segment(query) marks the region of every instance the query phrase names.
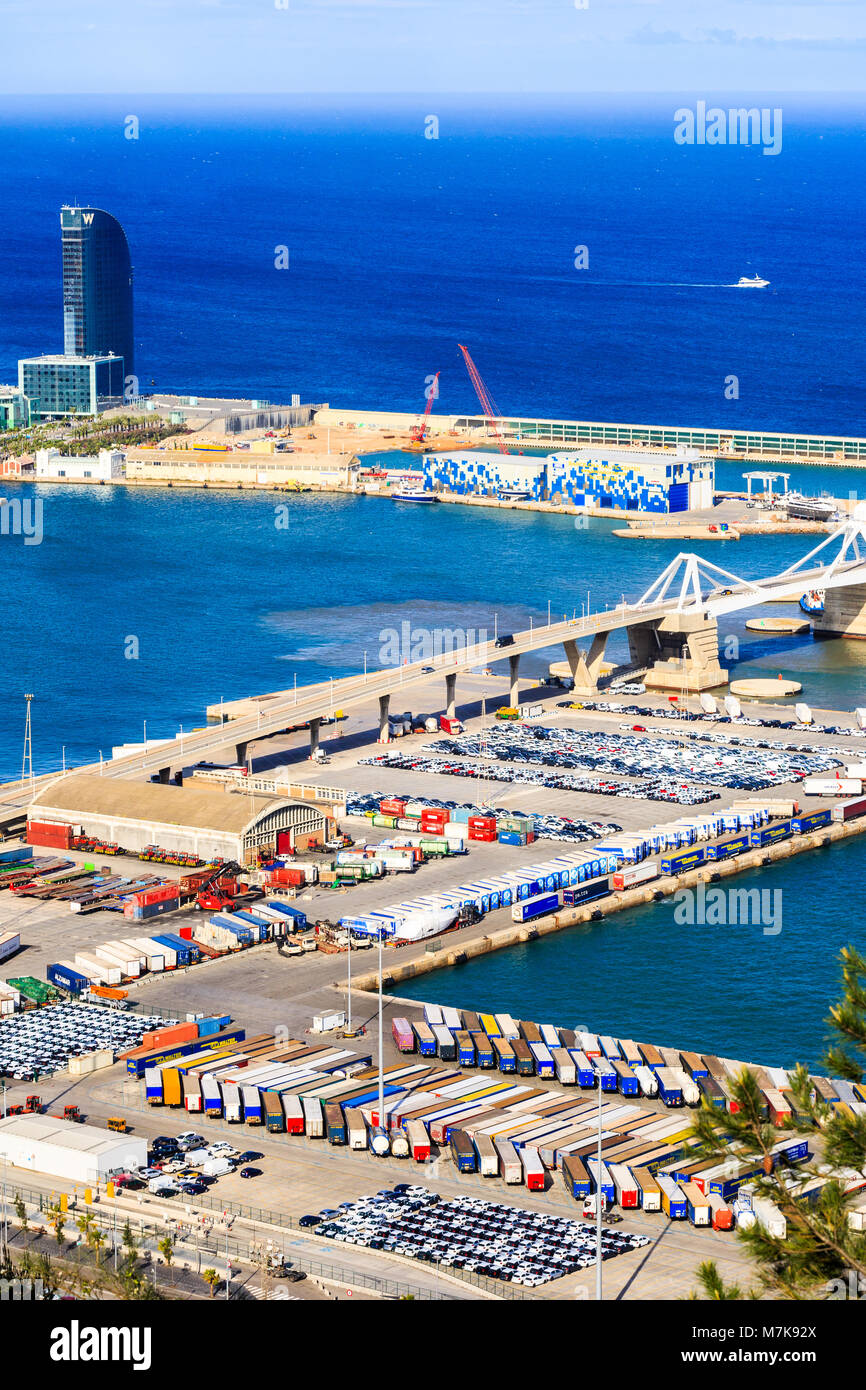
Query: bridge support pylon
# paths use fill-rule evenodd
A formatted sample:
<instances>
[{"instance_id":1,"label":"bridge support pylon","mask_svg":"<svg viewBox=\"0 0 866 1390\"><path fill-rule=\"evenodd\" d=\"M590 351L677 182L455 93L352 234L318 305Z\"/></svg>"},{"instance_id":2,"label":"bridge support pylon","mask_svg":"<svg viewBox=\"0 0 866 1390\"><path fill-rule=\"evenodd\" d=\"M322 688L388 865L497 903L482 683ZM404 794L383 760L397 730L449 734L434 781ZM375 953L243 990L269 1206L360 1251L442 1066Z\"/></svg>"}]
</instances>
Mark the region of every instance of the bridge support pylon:
<instances>
[{"instance_id":1,"label":"bridge support pylon","mask_svg":"<svg viewBox=\"0 0 866 1390\"><path fill-rule=\"evenodd\" d=\"M509 656L509 678L510 682L509 703L511 708L517 708L519 697L519 679L520 653Z\"/></svg>"},{"instance_id":2,"label":"bridge support pylon","mask_svg":"<svg viewBox=\"0 0 866 1390\"><path fill-rule=\"evenodd\" d=\"M310 758L314 756L319 747L321 719L315 718L310 720Z\"/></svg>"},{"instance_id":3,"label":"bridge support pylon","mask_svg":"<svg viewBox=\"0 0 866 1390\"><path fill-rule=\"evenodd\" d=\"M643 680L648 689L697 692L728 684L728 674L719 662L717 621L703 612L691 610L674 612L651 624L629 628L629 645L633 663L651 666Z\"/></svg>"},{"instance_id":4,"label":"bridge support pylon","mask_svg":"<svg viewBox=\"0 0 866 1390\"><path fill-rule=\"evenodd\" d=\"M813 632L816 637L842 637L866 641L866 584L852 584L837 588L825 589L824 612L814 616L812 620Z\"/></svg>"},{"instance_id":5,"label":"bridge support pylon","mask_svg":"<svg viewBox=\"0 0 866 1390\"><path fill-rule=\"evenodd\" d=\"M598 683L602 670L608 635L607 631L594 635L588 652L581 651L573 639L563 643L565 653L574 687L574 694L592 695L598 693Z\"/></svg>"},{"instance_id":6,"label":"bridge support pylon","mask_svg":"<svg viewBox=\"0 0 866 1390\"><path fill-rule=\"evenodd\" d=\"M247 758L248 743L246 741L235 744L235 761L238 766L246 766Z\"/></svg>"},{"instance_id":7,"label":"bridge support pylon","mask_svg":"<svg viewBox=\"0 0 866 1390\"><path fill-rule=\"evenodd\" d=\"M456 719L456 683L457 675L455 671L446 675L446 717L450 720Z\"/></svg>"},{"instance_id":8,"label":"bridge support pylon","mask_svg":"<svg viewBox=\"0 0 866 1390\"><path fill-rule=\"evenodd\" d=\"M390 697L389 693L379 697L379 728L378 743L386 743L390 741L389 734L389 719Z\"/></svg>"}]
</instances>

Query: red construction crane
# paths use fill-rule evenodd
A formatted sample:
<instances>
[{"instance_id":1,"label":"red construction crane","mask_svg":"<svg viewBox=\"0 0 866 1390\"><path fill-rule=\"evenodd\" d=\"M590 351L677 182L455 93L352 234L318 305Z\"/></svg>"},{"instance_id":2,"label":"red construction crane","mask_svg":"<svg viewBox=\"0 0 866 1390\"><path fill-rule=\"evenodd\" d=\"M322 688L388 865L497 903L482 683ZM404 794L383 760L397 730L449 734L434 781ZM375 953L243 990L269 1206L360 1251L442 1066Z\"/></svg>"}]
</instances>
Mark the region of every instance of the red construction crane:
<instances>
[{"instance_id":1,"label":"red construction crane","mask_svg":"<svg viewBox=\"0 0 866 1390\"><path fill-rule=\"evenodd\" d=\"M428 387L427 402L423 416L422 423L411 427L410 434L411 440L416 443L425 443L428 421L434 399L438 397L438 379L441 372L437 371Z\"/></svg>"},{"instance_id":2,"label":"red construction crane","mask_svg":"<svg viewBox=\"0 0 866 1390\"><path fill-rule=\"evenodd\" d=\"M497 406L485 385L468 350L464 345L458 344L484 415L490 426L496 439L498 450L506 456L509 452L497 426L497 422L502 418Z\"/></svg>"}]
</instances>

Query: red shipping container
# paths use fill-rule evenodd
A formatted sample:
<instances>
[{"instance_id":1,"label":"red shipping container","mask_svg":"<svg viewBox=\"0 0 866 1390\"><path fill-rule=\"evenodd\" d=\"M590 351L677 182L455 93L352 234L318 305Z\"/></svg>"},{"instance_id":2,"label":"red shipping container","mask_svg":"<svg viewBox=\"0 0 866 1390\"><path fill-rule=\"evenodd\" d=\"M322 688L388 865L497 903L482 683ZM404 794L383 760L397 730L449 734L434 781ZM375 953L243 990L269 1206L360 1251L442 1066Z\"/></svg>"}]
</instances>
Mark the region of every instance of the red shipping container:
<instances>
[{"instance_id":1,"label":"red shipping container","mask_svg":"<svg viewBox=\"0 0 866 1390\"><path fill-rule=\"evenodd\" d=\"M190 926L182 926L178 928L178 934L182 939L191 940L193 933L193 928Z\"/></svg>"},{"instance_id":2,"label":"red shipping container","mask_svg":"<svg viewBox=\"0 0 866 1390\"><path fill-rule=\"evenodd\" d=\"M424 807L421 812L421 819L438 819L447 820L451 814L447 808L429 807Z\"/></svg>"},{"instance_id":3,"label":"red shipping container","mask_svg":"<svg viewBox=\"0 0 866 1390\"><path fill-rule=\"evenodd\" d=\"M398 798L387 798L381 802L379 807L380 813L391 815L404 816L406 801Z\"/></svg>"},{"instance_id":4,"label":"red shipping container","mask_svg":"<svg viewBox=\"0 0 866 1390\"><path fill-rule=\"evenodd\" d=\"M71 825L53 822L46 822L28 821L26 831L26 839L29 844L55 848L70 849L73 836Z\"/></svg>"},{"instance_id":5,"label":"red shipping container","mask_svg":"<svg viewBox=\"0 0 866 1390\"><path fill-rule=\"evenodd\" d=\"M285 881L288 885L296 887L301 887L305 885L306 879L305 871L300 868L290 868L283 871L286 875Z\"/></svg>"},{"instance_id":6,"label":"red shipping container","mask_svg":"<svg viewBox=\"0 0 866 1390\"><path fill-rule=\"evenodd\" d=\"M491 843L497 841L497 835L495 830L492 831L472 828L470 827L468 833L468 837L469 841Z\"/></svg>"},{"instance_id":7,"label":"red shipping container","mask_svg":"<svg viewBox=\"0 0 866 1390\"><path fill-rule=\"evenodd\" d=\"M470 829L496 830L496 821L495 817L487 816L470 816L468 823Z\"/></svg>"},{"instance_id":8,"label":"red shipping container","mask_svg":"<svg viewBox=\"0 0 866 1390\"><path fill-rule=\"evenodd\" d=\"M183 1022L164 1028L145 1033L142 1037L142 1047L149 1051L159 1048L167 1047L173 1044L196 1040L198 1036L198 1025L194 1022Z\"/></svg>"},{"instance_id":9,"label":"red shipping container","mask_svg":"<svg viewBox=\"0 0 866 1390\"><path fill-rule=\"evenodd\" d=\"M179 883L163 884L131 895L130 899L134 905L142 907L179 898Z\"/></svg>"}]
</instances>

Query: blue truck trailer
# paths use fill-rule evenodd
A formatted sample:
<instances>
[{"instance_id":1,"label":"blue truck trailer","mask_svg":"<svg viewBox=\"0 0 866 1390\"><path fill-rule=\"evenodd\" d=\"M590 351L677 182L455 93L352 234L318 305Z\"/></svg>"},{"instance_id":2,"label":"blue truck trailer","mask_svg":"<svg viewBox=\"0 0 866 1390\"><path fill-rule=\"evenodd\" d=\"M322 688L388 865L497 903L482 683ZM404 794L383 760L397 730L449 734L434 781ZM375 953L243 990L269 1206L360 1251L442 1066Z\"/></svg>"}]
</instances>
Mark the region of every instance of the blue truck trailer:
<instances>
[{"instance_id":1,"label":"blue truck trailer","mask_svg":"<svg viewBox=\"0 0 866 1390\"><path fill-rule=\"evenodd\" d=\"M706 846L706 856L708 861L724 860L746 852L750 847L748 832L730 837L729 839Z\"/></svg>"},{"instance_id":2,"label":"blue truck trailer","mask_svg":"<svg viewBox=\"0 0 866 1390\"><path fill-rule=\"evenodd\" d=\"M594 1069L598 1076L602 1092L614 1092L618 1089L619 1077L616 1069L611 1061L603 1057L594 1057L593 1062Z\"/></svg>"},{"instance_id":3,"label":"blue truck trailer","mask_svg":"<svg viewBox=\"0 0 866 1390\"><path fill-rule=\"evenodd\" d=\"M587 902L594 901L611 893L610 878L607 876L588 880L580 884L563 890L563 906L568 907L578 906Z\"/></svg>"},{"instance_id":4,"label":"blue truck trailer","mask_svg":"<svg viewBox=\"0 0 866 1390\"><path fill-rule=\"evenodd\" d=\"M763 847L790 837L792 833L792 820L786 819L773 824L752 830L749 835L750 847Z\"/></svg>"},{"instance_id":5,"label":"blue truck trailer","mask_svg":"<svg viewBox=\"0 0 866 1390\"><path fill-rule=\"evenodd\" d=\"M586 1054L579 1050L568 1049L570 1056L575 1064L579 1086L583 1088L594 1088L597 1080L597 1074Z\"/></svg>"},{"instance_id":6,"label":"blue truck trailer","mask_svg":"<svg viewBox=\"0 0 866 1390\"><path fill-rule=\"evenodd\" d=\"M63 964L56 963L47 965L46 975L48 982L57 986L72 995L79 995L90 988L91 982L87 976L76 970Z\"/></svg>"},{"instance_id":7,"label":"blue truck trailer","mask_svg":"<svg viewBox=\"0 0 866 1390\"><path fill-rule=\"evenodd\" d=\"M705 849L701 847L690 847L662 856L660 863L660 870L662 875L674 875L685 872L698 866L705 861Z\"/></svg>"},{"instance_id":8,"label":"blue truck trailer","mask_svg":"<svg viewBox=\"0 0 866 1390\"><path fill-rule=\"evenodd\" d=\"M512 919L517 922L524 922L555 911L559 908L559 892L546 892L517 902L511 909Z\"/></svg>"},{"instance_id":9,"label":"blue truck trailer","mask_svg":"<svg viewBox=\"0 0 866 1390\"><path fill-rule=\"evenodd\" d=\"M808 833L831 823L831 812L830 807L795 817L791 820L791 826L794 833L801 834Z\"/></svg>"}]
</instances>

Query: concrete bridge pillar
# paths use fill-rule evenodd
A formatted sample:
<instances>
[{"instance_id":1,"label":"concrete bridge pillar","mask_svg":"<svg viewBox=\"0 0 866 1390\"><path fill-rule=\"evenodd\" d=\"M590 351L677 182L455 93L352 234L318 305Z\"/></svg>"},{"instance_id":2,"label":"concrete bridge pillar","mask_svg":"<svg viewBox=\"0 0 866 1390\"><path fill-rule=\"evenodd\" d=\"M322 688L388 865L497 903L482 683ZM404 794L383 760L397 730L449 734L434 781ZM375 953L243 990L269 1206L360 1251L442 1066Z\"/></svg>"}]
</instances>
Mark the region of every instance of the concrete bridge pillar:
<instances>
[{"instance_id":1,"label":"concrete bridge pillar","mask_svg":"<svg viewBox=\"0 0 866 1390\"><path fill-rule=\"evenodd\" d=\"M235 745L235 760L237 765L242 766L246 766L247 759L248 741L243 741Z\"/></svg>"},{"instance_id":2,"label":"concrete bridge pillar","mask_svg":"<svg viewBox=\"0 0 866 1390\"><path fill-rule=\"evenodd\" d=\"M866 639L866 584L851 584L825 591L824 612L814 616L812 623L815 637L844 637L862 640Z\"/></svg>"},{"instance_id":3,"label":"concrete bridge pillar","mask_svg":"<svg viewBox=\"0 0 866 1390\"><path fill-rule=\"evenodd\" d=\"M519 687L518 682L520 662L520 654L514 654L509 657L509 668L510 686L509 703L512 708L517 708L519 697Z\"/></svg>"},{"instance_id":4,"label":"concrete bridge pillar","mask_svg":"<svg viewBox=\"0 0 866 1390\"><path fill-rule=\"evenodd\" d=\"M310 720L310 756L312 759L319 746L321 721L318 717Z\"/></svg>"},{"instance_id":5,"label":"concrete bridge pillar","mask_svg":"<svg viewBox=\"0 0 866 1390\"><path fill-rule=\"evenodd\" d=\"M456 719L456 671L446 675L446 717L450 719Z\"/></svg>"},{"instance_id":6,"label":"concrete bridge pillar","mask_svg":"<svg viewBox=\"0 0 866 1390\"><path fill-rule=\"evenodd\" d=\"M381 744L389 742L389 720L390 694L379 696L379 733L378 740Z\"/></svg>"},{"instance_id":7,"label":"concrete bridge pillar","mask_svg":"<svg viewBox=\"0 0 866 1390\"><path fill-rule=\"evenodd\" d=\"M563 645L574 685L574 693L594 694L598 692L598 682L604 658L608 633L603 631L593 637L588 653L583 652L578 648L575 640L566 640Z\"/></svg>"},{"instance_id":8,"label":"concrete bridge pillar","mask_svg":"<svg viewBox=\"0 0 866 1390\"><path fill-rule=\"evenodd\" d=\"M158 769L158 775L160 783L167 784L170 782L171 775L171 771L170 767L166 767Z\"/></svg>"},{"instance_id":9,"label":"concrete bridge pillar","mask_svg":"<svg viewBox=\"0 0 866 1390\"><path fill-rule=\"evenodd\" d=\"M656 655L651 669L644 678L647 688L665 690L697 692L728 684L728 675L719 662L717 621L703 613L679 613L670 614L659 621L655 629Z\"/></svg>"}]
</instances>

